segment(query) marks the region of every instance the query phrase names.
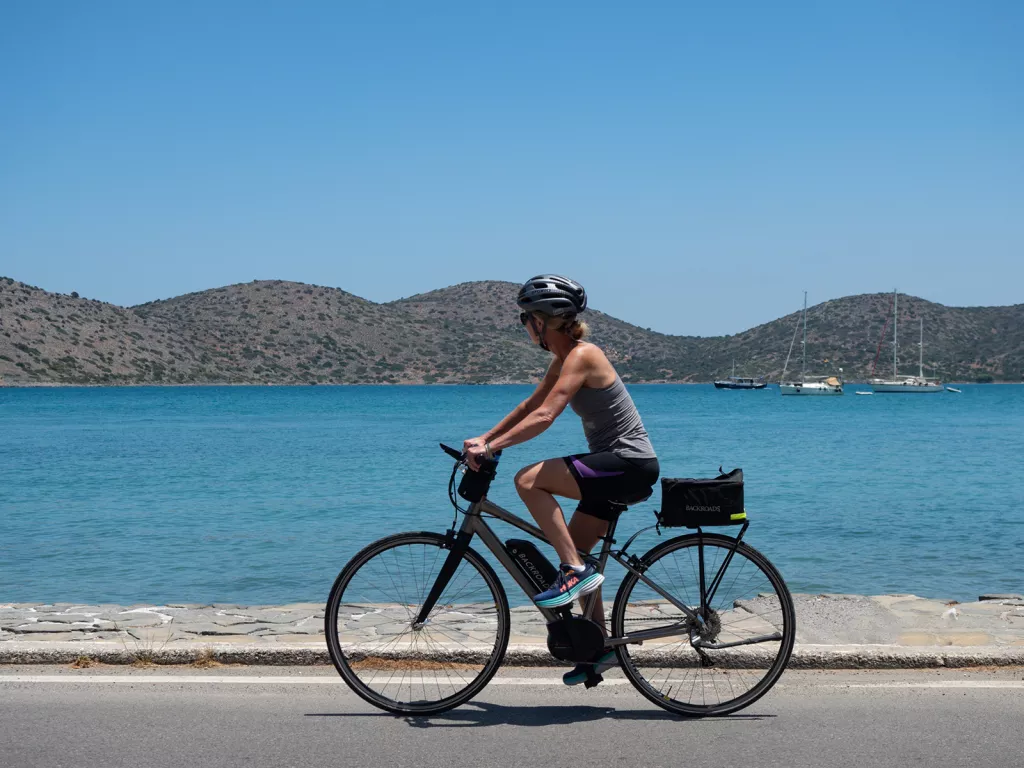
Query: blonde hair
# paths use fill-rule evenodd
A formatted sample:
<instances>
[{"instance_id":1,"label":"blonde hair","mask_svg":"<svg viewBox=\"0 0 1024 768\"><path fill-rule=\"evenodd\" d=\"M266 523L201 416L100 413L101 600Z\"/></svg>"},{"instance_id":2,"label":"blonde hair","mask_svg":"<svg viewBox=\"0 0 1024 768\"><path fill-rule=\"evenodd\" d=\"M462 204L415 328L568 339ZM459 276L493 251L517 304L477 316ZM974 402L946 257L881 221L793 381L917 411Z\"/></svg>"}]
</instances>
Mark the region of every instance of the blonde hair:
<instances>
[{"instance_id":1,"label":"blonde hair","mask_svg":"<svg viewBox=\"0 0 1024 768\"><path fill-rule=\"evenodd\" d=\"M570 337L577 341L580 341L586 338L590 332L588 324L580 320L574 318L564 327L564 331L570 335Z\"/></svg>"},{"instance_id":2,"label":"blonde hair","mask_svg":"<svg viewBox=\"0 0 1024 768\"><path fill-rule=\"evenodd\" d=\"M538 312L533 313L539 318L547 328L565 333L571 337L574 341L580 341L586 338L589 334L589 325L573 316L569 318L559 317L554 317Z\"/></svg>"}]
</instances>

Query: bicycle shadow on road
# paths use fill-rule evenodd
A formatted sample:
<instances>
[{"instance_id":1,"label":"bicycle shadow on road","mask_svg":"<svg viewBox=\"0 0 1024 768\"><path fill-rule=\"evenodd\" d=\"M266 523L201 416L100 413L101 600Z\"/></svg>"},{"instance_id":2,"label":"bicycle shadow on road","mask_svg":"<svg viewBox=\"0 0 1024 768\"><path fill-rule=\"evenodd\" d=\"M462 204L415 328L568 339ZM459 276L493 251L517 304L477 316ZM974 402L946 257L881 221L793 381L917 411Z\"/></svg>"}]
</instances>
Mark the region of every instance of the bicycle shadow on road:
<instances>
[{"instance_id":1,"label":"bicycle shadow on road","mask_svg":"<svg viewBox=\"0 0 1024 768\"><path fill-rule=\"evenodd\" d=\"M694 725L716 721L757 721L777 716L770 714L735 714L719 718L686 718L658 709L620 710L607 707L581 706L507 706L484 702L470 702L461 707L438 715L428 716L401 716L383 712L333 713L307 713L305 717L377 717L402 718L410 727L424 729L431 728L452 728L509 725L524 727L536 727L566 725L584 722L606 720L637 721L672 721L689 723Z\"/></svg>"}]
</instances>

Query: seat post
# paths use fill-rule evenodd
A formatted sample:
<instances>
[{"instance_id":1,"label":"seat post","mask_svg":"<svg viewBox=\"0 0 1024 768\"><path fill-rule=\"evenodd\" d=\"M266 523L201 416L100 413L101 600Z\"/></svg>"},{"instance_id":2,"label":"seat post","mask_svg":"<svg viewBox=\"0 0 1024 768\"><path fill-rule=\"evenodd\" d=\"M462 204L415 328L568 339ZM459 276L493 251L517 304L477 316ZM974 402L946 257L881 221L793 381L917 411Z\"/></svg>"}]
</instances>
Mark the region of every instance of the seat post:
<instances>
[{"instance_id":1,"label":"seat post","mask_svg":"<svg viewBox=\"0 0 1024 768\"><path fill-rule=\"evenodd\" d=\"M608 528L605 534L599 540L601 544L598 556L598 568L602 574L605 569L611 548L614 542L614 535L619 517L614 520L609 522ZM594 592L584 597L581 607L581 613L583 617L590 618L594 609L598 592Z\"/></svg>"},{"instance_id":2,"label":"seat post","mask_svg":"<svg viewBox=\"0 0 1024 768\"><path fill-rule=\"evenodd\" d=\"M609 522L608 528L604 536L600 540L606 544L602 548L602 552L614 542L614 534L617 527L619 517L614 520Z\"/></svg>"}]
</instances>

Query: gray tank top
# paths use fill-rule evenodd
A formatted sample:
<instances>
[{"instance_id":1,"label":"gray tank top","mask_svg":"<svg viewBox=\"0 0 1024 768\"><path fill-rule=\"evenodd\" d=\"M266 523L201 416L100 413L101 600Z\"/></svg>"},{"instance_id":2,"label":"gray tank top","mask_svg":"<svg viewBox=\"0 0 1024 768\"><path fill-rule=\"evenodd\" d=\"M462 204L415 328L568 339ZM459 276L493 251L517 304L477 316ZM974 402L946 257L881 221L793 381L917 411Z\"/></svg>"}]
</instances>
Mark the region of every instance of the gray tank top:
<instances>
[{"instance_id":1,"label":"gray tank top","mask_svg":"<svg viewBox=\"0 0 1024 768\"><path fill-rule=\"evenodd\" d=\"M581 417L590 452L611 452L617 455L630 458L657 458L638 412L622 380L617 374L614 383L608 387L601 389L581 387L571 400L570 405L574 412Z\"/></svg>"}]
</instances>

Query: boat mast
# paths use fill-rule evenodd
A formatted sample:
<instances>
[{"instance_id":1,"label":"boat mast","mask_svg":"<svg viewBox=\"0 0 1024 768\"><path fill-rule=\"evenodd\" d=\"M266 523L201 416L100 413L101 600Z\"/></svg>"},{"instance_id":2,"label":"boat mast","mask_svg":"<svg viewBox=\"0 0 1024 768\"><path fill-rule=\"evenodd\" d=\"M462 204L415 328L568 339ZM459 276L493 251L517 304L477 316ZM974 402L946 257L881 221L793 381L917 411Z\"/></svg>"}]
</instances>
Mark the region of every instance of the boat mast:
<instances>
[{"instance_id":1,"label":"boat mast","mask_svg":"<svg viewBox=\"0 0 1024 768\"><path fill-rule=\"evenodd\" d=\"M876 351L876 355L873 361L871 372L871 377L874 378L876 372L878 360L879 360L881 347L884 343L884 338L887 332L890 319L887 311L883 328ZM890 303L890 310L893 309L894 296Z\"/></svg>"},{"instance_id":2,"label":"boat mast","mask_svg":"<svg viewBox=\"0 0 1024 768\"><path fill-rule=\"evenodd\" d=\"M920 351L919 362L919 378L923 380L924 379L923 372L923 316L919 318L920 322L920 336L919 347Z\"/></svg>"},{"instance_id":3,"label":"boat mast","mask_svg":"<svg viewBox=\"0 0 1024 768\"><path fill-rule=\"evenodd\" d=\"M803 325L803 339L802 343L803 351L802 369L801 378L801 385L806 381L806 339L807 321L806 317L807 301L807 292L804 291Z\"/></svg>"},{"instance_id":4,"label":"boat mast","mask_svg":"<svg viewBox=\"0 0 1024 768\"><path fill-rule=\"evenodd\" d=\"M786 381L786 373L788 370L788 364L791 358L792 348L795 343L795 339L800 329L800 322L794 327L794 332L791 338L791 343L787 355L782 375L780 379L780 385Z\"/></svg>"},{"instance_id":5,"label":"boat mast","mask_svg":"<svg viewBox=\"0 0 1024 768\"><path fill-rule=\"evenodd\" d=\"M898 310L898 292L894 289L894 318L893 322L894 326L894 367L893 380L898 381L897 364L897 332Z\"/></svg>"}]
</instances>

